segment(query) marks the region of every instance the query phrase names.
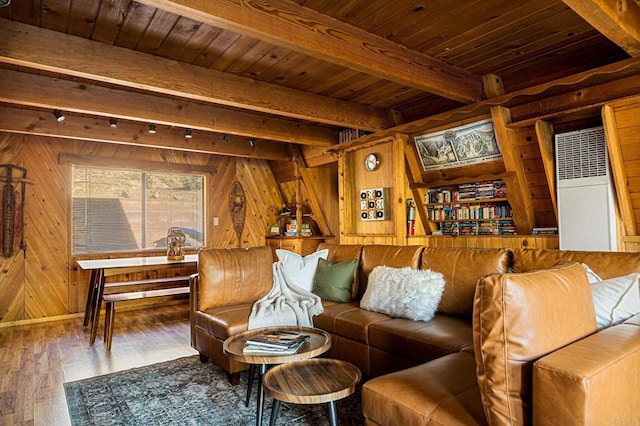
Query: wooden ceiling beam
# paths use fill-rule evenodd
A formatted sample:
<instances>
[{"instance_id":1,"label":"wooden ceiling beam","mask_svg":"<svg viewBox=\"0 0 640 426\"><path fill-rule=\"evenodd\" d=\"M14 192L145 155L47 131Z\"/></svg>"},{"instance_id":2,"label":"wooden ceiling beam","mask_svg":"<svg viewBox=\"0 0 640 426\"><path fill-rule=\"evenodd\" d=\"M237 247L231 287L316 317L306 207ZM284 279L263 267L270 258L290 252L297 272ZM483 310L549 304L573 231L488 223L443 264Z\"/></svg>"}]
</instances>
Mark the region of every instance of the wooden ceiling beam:
<instances>
[{"instance_id":1,"label":"wooden ceiling beam","mask_svg":"<svg viewBox=\"0 0 640 426\"><path fill-rule=\"evenodd\" d=\"M129 145L152 148L240 157L247 157L278 161L291 161L288 145L257 139L253 148L249 142L249 138L237 136L229 136L227 142L222 142L222 135L214 136L210 133L193 131L191 139L185 139L183 128L158 127L156 134L149 134L146 125L128 122L118 122L116 130L111 128L107 119L68 114L64 122L57 122L52 113L30 109L7 106L0 106L0 132L37 135L41 136Z\"/></svg>"},{"instance_id":2,"label":"wooden ceiling beam","mask_svg":"<svg viewBox=\"0 0 640 426\"><path fill-rule=\"evenodd\" d=\"M632 57L636 57L640 56L640 4L632 0L563 0L563 2L598 31L623 49Z\"/></svg>"},{"instance_id":3,"label":"wooden ceiling beam","mask_svg":"<svg viewBox=\"0 0 640 426\"><path fill-rule=\"evenodd\" d=\"M584 90L591 92L590 87L598 86L598 96L609 101L621 97L640 94L640 85L632 83L637 79L640 72L640 57L629 59L534 86L469 105L403 124L361 137L355 142L360 146L400 133L411 135L419 135L434 128L441 128L449 124L453 126L462 121L489 113L491 107L500 106L509 107L511 117L507 127L512 128L520 124L528 110L532 115L528 117L535 120L547 118L538 114L544 110L538 103L552 97L557 94L582 98ZM549 108L555 108L555 104L549 104ZM326 151L331 151L334 147L329 147ZM535 121L528 124L533 126ZM607 90L600 90L606 86ZM560 110L553 113L559 114ZM517 121L512 121L514 117Z\"/></svg>"},{"instance_id":4,"label":"wooden ceiling beam","mask_svg":"<svg viewBox=\"0 0 640 426\"><path fill-rule=\"evenodd\" d=\"M312 94L167 59L4 19L0 19L0 62L118 85L146 91L250 110L298 119L343 127L350 127L374 131L383 129L394 125L383 110Z\"/></svg>"},{"instance_id":5,"label":"wooden ceiling beam","mask_svg":"<svg viewBox=\"0 0 640 426\"><path fill-rule=\"evenodd\" d=\"M599 113L599 108L607 102L638 94L640 86L640 74L617 80L594 85L539 99L510 108L511 117L513 121L509 127L528 127L534 125L538 119L549 119L569 113L574 113L579 110L583 110L597 108Z\"/></svg>"},{"instance_id":6,"label":"wooden ceiling beam","mask_svg":"<svg viewBox=\"0 0 640 426\"><path fill-rule=\"evenodd\" d=\"M287 0L222 0L210 1L188 0L142 0L141 3L220 28L246 35L351 69L461 102L472 103L482 99L482 78L466 71L419 52L406 48L391 41Z\"/></svg>"},{"instance_id":7,"label":"wooden ceiling beam","mask_svg":"<svg viewBox=\"0 0 640 426\"><path fill-rule=\"evenodd\" d=\"M0 69L0 101L20 105L24 105L42 108L52 108L97 116L109 117L203 130L305 145L320 146L330 146L337 143L337 134L333 129L306 123L301 123L276 117L183 100L138 93L7 70Z\"/></svg>"}]
</instances>

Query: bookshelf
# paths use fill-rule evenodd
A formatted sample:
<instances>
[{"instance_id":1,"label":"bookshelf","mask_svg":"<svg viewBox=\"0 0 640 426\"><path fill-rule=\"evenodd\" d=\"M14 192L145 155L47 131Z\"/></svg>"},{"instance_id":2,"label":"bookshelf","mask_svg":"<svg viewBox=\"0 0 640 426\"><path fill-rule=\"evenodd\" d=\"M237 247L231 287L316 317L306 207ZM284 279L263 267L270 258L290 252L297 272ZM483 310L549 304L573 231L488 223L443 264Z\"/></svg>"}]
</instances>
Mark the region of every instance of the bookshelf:
<instances>
[{"instance_id":1,"label":"bookshelf","mask_svg":"<svg viewBox=\"0 0 640 426\"><path fill-rule=\"evenodd\" d=\"M425 202L428 220L437 224L437 229L431 235L517 235L517 228L514 222L512 209L507 198L507 186L503 180L492 180L480 182L464 183L451 186L428 189L425 194Z\"/></svg>"}]
</instances>

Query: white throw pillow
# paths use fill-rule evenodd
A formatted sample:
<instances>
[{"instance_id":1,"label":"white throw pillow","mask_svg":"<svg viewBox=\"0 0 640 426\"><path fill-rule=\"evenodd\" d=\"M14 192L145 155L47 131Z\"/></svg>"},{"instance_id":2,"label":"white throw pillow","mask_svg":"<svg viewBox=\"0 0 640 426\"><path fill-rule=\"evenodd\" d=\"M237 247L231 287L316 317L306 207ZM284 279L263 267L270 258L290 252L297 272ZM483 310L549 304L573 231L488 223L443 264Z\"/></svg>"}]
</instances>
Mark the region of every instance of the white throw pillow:
<instances>
[{"instance_id":1,"label":"white throw pillow","mask_svg":"<svg viewBox=\"0 0 640 426\"><path fill-rule=\"evenodd\" d=\"M598 329L606 327L623 321L639 313L640 313L640 273L634 273L629 275L610 279L591 284L592 295L594 303Z\"/></svg>"},{"instance_id":2,"label":"white throw pillow","mask_svg":"<svg viewBox=\"0 0 640 426\"><path fill-rule=\"evenodd\" d=\"M603 281L601 277L594 272L587 264L583 263L581 264L587 274L588 282L592 284L598 282Z\"/></svg>"},{"instance_id":3,"label":"white throw pillow","mask_svg":"<svg viewBox=\"0 0 640 426\"><path fill-rule=\"evenodd\" d=\"M360 307L367 310L384 313L390 316L426 321L432 319L439 304L445 286L445 282L443 274L430 270L417 270L409 267L399 268L393 268L385 266L377 266L370 273L366 290L360 302Z\"/></svg>"},{"instance_id":4,"label":"white throw pillow","mask_svg":"<svg viewBox=\"0 0 640 426\"><path fill-rule=\"evenodd\" d=\"M311 292L319 258L327 259L328 254L328 249L319 250L304 257L296 253L281 249L277 249L276 254L283 267L283 273L288 281L305 290Z\"/></svg>"}]
</instances>

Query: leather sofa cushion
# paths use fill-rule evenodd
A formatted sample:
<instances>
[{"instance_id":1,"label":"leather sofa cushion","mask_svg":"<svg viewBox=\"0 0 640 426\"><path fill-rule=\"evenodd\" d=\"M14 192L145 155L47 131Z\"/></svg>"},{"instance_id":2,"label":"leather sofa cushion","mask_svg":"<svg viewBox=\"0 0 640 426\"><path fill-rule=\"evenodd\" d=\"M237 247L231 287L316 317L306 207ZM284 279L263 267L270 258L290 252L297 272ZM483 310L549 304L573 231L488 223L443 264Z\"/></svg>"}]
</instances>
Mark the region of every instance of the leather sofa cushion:
<instances>
[{"instance_id":1,"label":"leather sofa cushion","mask_svg":"<svg viewBox=\"0 0 640 426\"><path fill-rule=\"evenodd\" d=\"M375 266L383 265L395 268L399 268L408 266L418 270L420 263L420 258L423 248L422 246L398 246L376 245L365 245L362 250L359 283L359 291L358 300L365 293L369 275Z\"/></svg>"},{"instance_id":2,"label":"leather sofa cushion","mask_svg":"<svg viewBox=\"0 0 640 426\"><path fill-rule=\"evenodd\" d=\"M533 375L533 416L539 425L603 425L621 423L638 423L640 410L640 328L628 324L624 324L608 328L558 350L536 361Z\"/></svg>"},{"instance_id":3,"label":"leather sofa cushion","mask_svg":"<svg viewBox=\"0 0 640 426\"><path fill-rule=\"evenodd\" d=\"M268 293L273 286L272 255L270 247L263 246L244 249L204 249L199 252L198 272L199 276L199 303L198 310L205 310L215 307L233 304L253 303Z\"/></svg>"},{"instance_id":4,"label":"leather sofa cushion","mask_svg":"<svg viewBox=\"0 0 640 426\"><path fill-rule=\"evenodd\" d=\"M477 377L486 415L490 424L531 424L531 398L533 362L544 355L594 332L596 328L595 313L590 290L585 271L580 264L572 262L558 265L552 269L516 274L495 274L480 279L474 301L473 328L474 349L477 365Z\"/></svg>"},{"instance_id":5,"label":"leather sofa cushion","mask_svg":"<svg viewBox=\"0 0 640 426\"><path fill-rule=\"evenodd\" d=\"M475 375L475 362L473 354L468 352L461 352L448 355L430 362L375 378L368 381L364 384L362 392L362 408L367 424L424 426L433 424L438 425L463 425L486 424L480 395Z\"/></svg>"},{"instance_id":6,"label":"leather sofa cushion","mask_svg":"<svg viewBox=\"0 0 640 426\"><path fill-rule=\"evenodd\" d=\"M230 336L243 332L247 330L247 320L252 309L253 303L230 305L211 308L206 311L197 311L195 314L195 327L204 330L209 334L223 341Z\"/></svg>"},{"instance_id":7,"label":"leather sofa cushion","mask_svg":"<svg viewBox=\"0 0 640 426\"><path fill-rule=\"evenodd\" d=\"M511 260L511 252L506 249L479 249L457 248L425 248L422 254L420 269L430 269L442 273L445 279L445 288L437 311L444 314L455 315L471 318L473 306L473 299L477 282L481 276L497 273L506 273Z\"/></svg>"},{"instance_id":8,"label":"leather sofa cushion","mask_svg":"<svg viewBox=\"0 0 640 426\"><path fill-rule=\"evenodd\" d=\"M626 275L640 271L640 254L628 252L600 252L578 251L569 251L542 249L520 249L514 249L514 261L513 268L515 272L523 272L538 269L544 269L549 268L561 261L573 261L583 263L587 265L598 275L603 279L607 279Z\"/></svg>"},{"instance_id":9,"label":"leather sofa cushion","mask_svg":"<svg viewBox=\"0 0 640 426\"><path fill-rule=\"evenodd\" d=\"M326 260L334 264L353 259L357 259L360 260L362 249L362 245L345 245L325 243L320 243L317 249L317 251L325 249L329 250L328 255ZM357 300L359 292L359 266L354 273L354 280L352 288L352 298Z\"/></svg>"},{"instance_id":10,"label":"leather sofa cushion","mask_svg":"<svg viewBox=\"0 0 640 426\"><path fill-rule=\"evenodd\" d=\"M344 337L365 344L369 344L369 329L370 325L378 322L390 320L390 317L384 314L361 309L358 301L347 303L341 303L330 305L324 304L325 311L314 318L314 326L322 329L332 334Z\"/></svg>"},{"instance_id":11,"label":"leather sofa cushion","mask_svg":"<svg viewBox=\"0 0 640 426\"><path fill-rule=\"evenodd\" d=\"M397 354L420 363L425 362L452 353L459 352L462 348L473 345L472 326L469 320L443 315L437 315L431 320L426 322L397 318L375 323L369 326L369 338L371 346L388 352Z\"/></svg>"}]
</instances>

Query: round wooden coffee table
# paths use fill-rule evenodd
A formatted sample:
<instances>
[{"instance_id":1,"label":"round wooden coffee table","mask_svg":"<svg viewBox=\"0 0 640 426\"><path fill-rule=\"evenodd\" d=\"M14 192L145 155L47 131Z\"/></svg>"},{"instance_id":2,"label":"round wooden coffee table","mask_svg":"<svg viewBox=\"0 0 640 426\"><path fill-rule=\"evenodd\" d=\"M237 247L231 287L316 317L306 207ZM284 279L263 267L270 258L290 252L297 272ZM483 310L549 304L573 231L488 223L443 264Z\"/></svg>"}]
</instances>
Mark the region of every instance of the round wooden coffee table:
<instances>
[{"instance_id":1,"label":"round wooden coffee table","mask_svg":"<svg viewBox=\"0 0 640 426\"><path fill-rule=\"evenodd\" d=\"M263 377L263 386L267 394L274 398L270 422L270 426L275 426L278 412L281 402L300 404L309 404L328 403L330 425L334 426L338 424L336 401L354 393L357 385L361 379L361 373L359 369L350 363L341 360L317 358L277 366L269 370Z\"/></svg>"},{"instance_id":2,"label":"round wooden coffee table","mask_svg":"<svg viewBox=\"0 0 640 426\"><path fill-rule=\"evenodd\" d=\"M224 341L223 346L223 352L232 359L259 367L258 372L256 418L256 425L261 426L264 401L264 389L262 385L262 380L268 365L272 365L288 363L295 361L305 360L322 354L330 348L331 344L331 338L329 334L322 330L316 328L295 326L281 326L279 327L271 327L249 330L239 334L231 336ZM275 331L294 331L300 333L310 335L309 339L305 341L295 354L285 355L251 355L242 353L248 338L264 333L267 334ZM249 395L253 378L253 374L250 374L247 395Z\"/></svg>"}]
</instances>

